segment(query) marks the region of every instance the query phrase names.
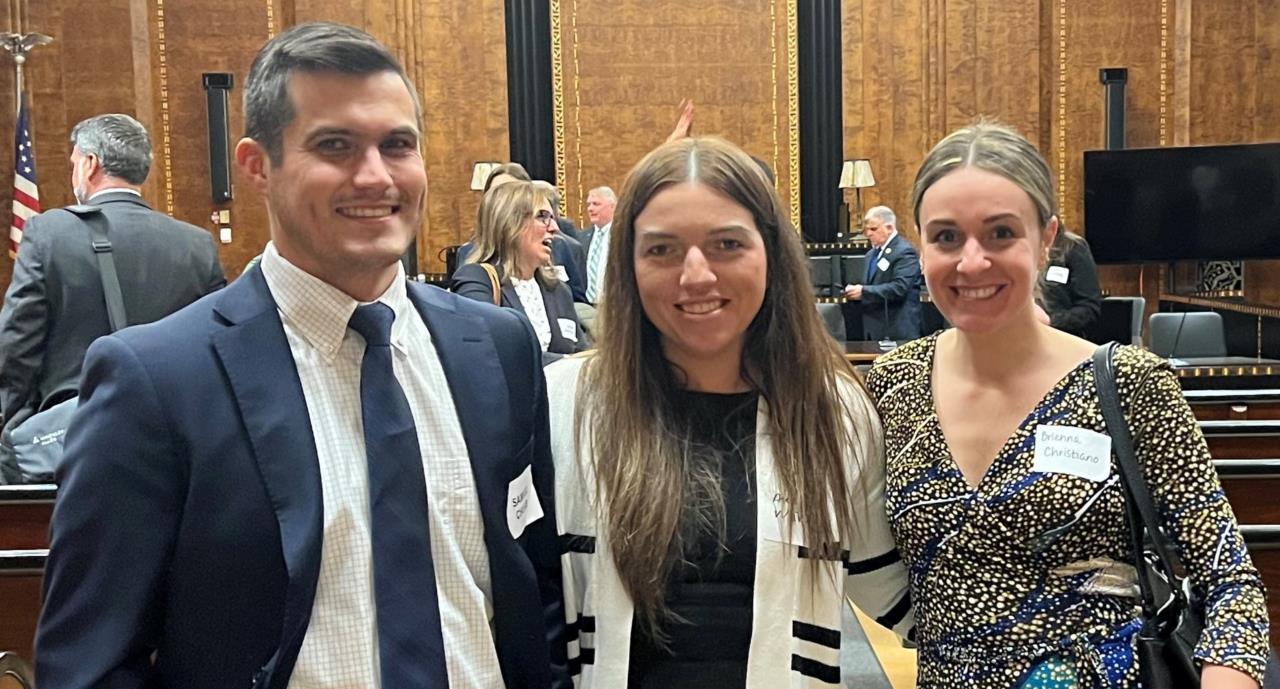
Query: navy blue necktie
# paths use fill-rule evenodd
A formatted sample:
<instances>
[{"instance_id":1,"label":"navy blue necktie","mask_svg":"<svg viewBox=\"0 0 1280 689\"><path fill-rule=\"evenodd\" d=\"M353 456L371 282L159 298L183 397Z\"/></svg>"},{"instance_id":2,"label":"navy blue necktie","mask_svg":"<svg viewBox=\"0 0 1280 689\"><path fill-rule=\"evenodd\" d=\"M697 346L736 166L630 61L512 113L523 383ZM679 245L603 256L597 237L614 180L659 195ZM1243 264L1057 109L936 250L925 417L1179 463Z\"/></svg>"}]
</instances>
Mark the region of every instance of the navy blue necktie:
<instances>
[{"instance_id":1,"label":"navy blue necktie","mask_svg":"<svg viewBox=\"0 0 1280 689\"><path fill-rule=\"evenodd\" d=\"M431 553L426 490L422 460L414 422L404 391L394 376L390 339L394 311L382 302L357 307L348 324L367 342L361 369L361 404L368 465L373 571L382 689L448 689L448 684L435 575Z\"/></svg>"},{"instance_id":2,"label":"navy blue necktie","mask_svg":"<svg viewBox=\"0 0 1280 689\"><path fill-rule=\"evenodd\" d=\"M872 281L876 270L876 266L880 253L881 249L877 247L873 247L868 252L866 256L867 267L865 284L870 284Z\"/></svg>"}]
</instances>

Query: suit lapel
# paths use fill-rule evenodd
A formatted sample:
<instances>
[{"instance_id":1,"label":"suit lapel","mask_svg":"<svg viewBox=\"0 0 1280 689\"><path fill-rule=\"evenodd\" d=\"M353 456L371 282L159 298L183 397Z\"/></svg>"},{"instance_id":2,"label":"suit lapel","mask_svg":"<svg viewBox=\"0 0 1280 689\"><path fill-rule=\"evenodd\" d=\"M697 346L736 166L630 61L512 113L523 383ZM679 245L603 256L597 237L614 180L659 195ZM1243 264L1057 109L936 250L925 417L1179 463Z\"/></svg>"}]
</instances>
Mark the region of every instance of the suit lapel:
<instances>
[{"instance_id":1,"label":"suit lapel","mask_svg":"<svg viewBox=\"0 0 1280 689\"><path fill-rule=\"evenodd\" d=\"M530 561L517 540L511 537L505 516L509 485L525 467L513 460L533 436L520 430L527 427L513 417L509 380L490 329L480 317L459 313L452 302L458 298L436 289L409 283L409 296L426 323L445 373L468 452L485 529L484 536L492 580L494 638L502 674L508 686L544 686L547 658L544 638L529 631L538 627L542 613L536 577Z\"/></svg>"},{"instance_id":2,"label":"suit lapel","mask_svg":"<svg viewBox=\"0 0 1280 689\"><path fill-rule=\"evenodd\" d=\"M513 284L509 279L502 284L501 290L503 295L503 306L507 306L515 309L525 314L524 307Z\"/></svg>"},{"instance_id":3,"label":"suit lapel","mask_svg":"<svg viewBox=\"0 0 1280 689\"><path fill-rule=\"evenodd\" d=\"M447 380L471 463L484 520L487 544L493 534L507 531L504 511L506 482L513 478L501 476L502 460L516 448L510 448L510 408L505 376L489 328L477 317L461 314L443 299L445 295L410 283L409 296L427 326Z\"/></svg>"},{"instance_id":4,"label":"suit lapel","mask_svg":"<svg viewBox=\"0 0 1280 689\"><path fill-rule=\"evenodd\" d=\"M318 458L307 408L296 366L274 302L261 271L254 269L225 289L215 309L230 325L213 336L214 347L226 371L264 483L276 514L288 577L281 647L273 661L275 671L292 667L309 621L319 572L323 524L323 505Z\"/></svg>"}]
</instances>

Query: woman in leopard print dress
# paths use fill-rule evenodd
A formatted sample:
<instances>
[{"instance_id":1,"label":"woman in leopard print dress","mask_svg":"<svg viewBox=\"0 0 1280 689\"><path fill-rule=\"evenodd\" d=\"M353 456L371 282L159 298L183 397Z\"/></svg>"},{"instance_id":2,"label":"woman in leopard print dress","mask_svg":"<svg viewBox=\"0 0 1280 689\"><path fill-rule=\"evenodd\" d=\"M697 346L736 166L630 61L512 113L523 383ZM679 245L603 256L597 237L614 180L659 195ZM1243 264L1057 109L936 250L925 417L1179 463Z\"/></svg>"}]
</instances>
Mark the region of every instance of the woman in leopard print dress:
<instances>
[{"instance_id":1,"label":"woman in leopard print dress","mask_svg":"<svg viewBox=\"0 0 1280 689\"><path fill-rule=\"evenodd\" d=\"M899 549L909 566L919 634L919 687L1125 689L1138 685L1133 639L1139 625L1134 572L1122 490L1095 392L1091 343L1053 329L1037 317L1033 296L1058 224L1052 181L1045 161L1025 139L1003 127L981 124L958 130L938 144L924 162L915 182L913 205L922 240L921 264L933 300L955 328L906 344L877 361L867 380L885 422L887 450L887 508ZM1116 356L1117 386L1146 479L1193 582L1207 593L1206 630L1196 650L1205 687L1257 687L1269 653L1265 593L1212 466L1205 442L1167 362L1136 347L1123 347Z\"/></svg>"}]
</instances>

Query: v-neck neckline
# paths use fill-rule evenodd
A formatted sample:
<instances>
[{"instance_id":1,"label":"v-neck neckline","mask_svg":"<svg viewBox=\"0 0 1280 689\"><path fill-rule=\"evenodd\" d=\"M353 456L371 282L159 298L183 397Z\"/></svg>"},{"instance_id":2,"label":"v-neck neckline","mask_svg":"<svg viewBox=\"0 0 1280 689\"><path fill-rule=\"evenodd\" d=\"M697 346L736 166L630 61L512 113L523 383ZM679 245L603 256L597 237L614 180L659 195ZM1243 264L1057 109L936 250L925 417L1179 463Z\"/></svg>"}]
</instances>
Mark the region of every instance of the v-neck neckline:
<instances>
[{"instance_id":1,"label":"v-neck neckline","mask_svg":"<svg viewBox=\"0 0 1280 689\"><path fill-rule=\"evenodd\" d=\"M931 419L941 440L941 448L952 470L970 498L981 495L982 490L997 467L1008 454L1009 445L1017 439L1028 422L1037 417L1048 400L1063 384L1083 369L1092 365L1092 357L1086 357L1053 382L1037 400L1027 413L1023 415L1018 423L1000 446L976 484L971 484L957 462L937 412L937 405L934 390L934 375L938 338L941 333L935 333L930 339L926 365L926 383L932 413Z\"/></svg>"}]
</instances>

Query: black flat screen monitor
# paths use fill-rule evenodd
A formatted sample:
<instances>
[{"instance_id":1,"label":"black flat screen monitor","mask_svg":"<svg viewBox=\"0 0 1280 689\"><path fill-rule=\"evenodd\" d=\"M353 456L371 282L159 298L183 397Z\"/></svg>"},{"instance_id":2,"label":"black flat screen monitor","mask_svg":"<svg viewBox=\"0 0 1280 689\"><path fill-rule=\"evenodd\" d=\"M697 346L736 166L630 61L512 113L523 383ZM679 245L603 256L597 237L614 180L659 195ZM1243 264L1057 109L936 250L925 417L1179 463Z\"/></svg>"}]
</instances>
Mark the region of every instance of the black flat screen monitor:
<instances>
[{"instance_id":1,"label":"black flat screen monitor","mask_svg":"<svg viewBox=\"0 0 1280 689\"><path fill-rule=\"evenodd\" d=\"M1280 143L1090 151L1084 157L1084 186L1085 232L1097 263L1121 263L1280 258Z\"/></svg>"}]
</instances>

